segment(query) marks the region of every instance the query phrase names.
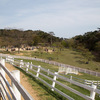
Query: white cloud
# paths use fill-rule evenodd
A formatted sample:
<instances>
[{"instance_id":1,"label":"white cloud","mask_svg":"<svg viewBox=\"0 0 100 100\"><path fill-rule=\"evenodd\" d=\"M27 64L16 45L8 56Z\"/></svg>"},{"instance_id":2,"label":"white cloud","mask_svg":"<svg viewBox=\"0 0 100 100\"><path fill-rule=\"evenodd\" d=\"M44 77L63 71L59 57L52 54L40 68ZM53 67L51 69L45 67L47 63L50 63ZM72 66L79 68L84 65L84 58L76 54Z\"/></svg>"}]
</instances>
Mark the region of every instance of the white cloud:
<instances>
[{"instance_id":1,"label":"white cloud","mask_svg":"<svg viewBox=\"0 0 100 100\"><path fill-rule=\"evenodd\" d=\"M6 27L4 26L13 27L27 29L31 29L35 30L40 29L46 31L54 31L57 36L63 36L70 37L74 35L76 34L80 34L91 29L95 29L96 26L99 27L100 19L100 0L36 0L38 1L32 0L23 0L19 1L15 0L13 1L9 0L5 0L1 3L4 5L5 4L9 1L12 4L8 4L8 9L6 6L6 9L2 7L0 7L0 12L2 12L0 16L0 22L2 23L1 27ZM67 34L65 33L70 33L70 36Z\"/></svg>"}]
</instances>

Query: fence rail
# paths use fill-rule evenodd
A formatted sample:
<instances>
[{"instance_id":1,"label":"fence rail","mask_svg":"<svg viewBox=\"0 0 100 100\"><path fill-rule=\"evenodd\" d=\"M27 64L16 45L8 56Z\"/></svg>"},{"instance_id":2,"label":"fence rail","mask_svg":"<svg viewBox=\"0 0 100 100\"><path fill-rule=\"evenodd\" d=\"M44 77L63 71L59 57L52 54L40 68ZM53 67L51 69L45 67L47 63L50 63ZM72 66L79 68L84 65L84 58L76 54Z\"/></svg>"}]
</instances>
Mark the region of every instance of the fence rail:
<instances>
[{"instance_id":1,"label":"fence rail","mask_svg":"<svg viewBox=\"0 0 100 100\"><path fill-rule=\"evenodd\" d=\"M43 59L36 58L32 57L20 56L11 55L14 59L15 58L27 59L31 60L40 61L46 63L52 64L60 67L67 67L75 69L79 71L80 72L86 73L92 75L96 76L100 76L100 72L97 72L85 69L73 66L65 64L60 63L53 61L51 61ZM1 57L4 57L11 56L7 54L0 54Z\"/></svg>"},{"instance_id":2,"label":"fence rail","mask_svg":"<svg viewBox=\"0 0 100 100\"><path fill-rule=\"evenodd\" d=\"M74 93L75 94L76 94L87 100L93 100L95 99L95 95L96 93L100 94L100 90L96 88L98 87L97 86L92 84L93 85L89 86L85 84L80 83L72 79L67 78L63 76L59 75L58 74L57 72L53 73L53 72L46 70L48 69L43 68L40 66L33 65L33 64L28 62L28 63L22 61L24 60L17 60L13 59L13 61L10 57L10 59L6 58L6 61L14 65L15 66L20 68L25 71L31 75L45 84L50 87L52 91L56 91L57 92L66 98L70 100L74 100L73 98L69 96L64 92L63 92L56 87L54 86L57 84L65 89L66 89ZM80 87L90 91L90 96L88 96L68 86L64 83L61 82L65 81ZM60 80L62 81L59 81Z\"/></svg>"},{"instance_id":3,"label":"fence rail","mask_svg":"<svg viewBox=\"0 0 100 100\"><path fill-rule=\"evenodd\" d=\"M21 94L24 99L25 100L33 100L33 99L30 95L18 81L20 79L17 77L21 75L17 73L20 73L18 70L14 71L11 73L5 66L5 61L3 58L0 62L0 92L3 100L8 100L6 98L6 94L8 99L9 100L21 100ZM5 75L5 73L8 75L11 80L12 84L12 87L6 78ZM8 88L8 90L6 89ZM9 90L9 92L7 91ZM8 93L10 92L10 94ZM6 87L7 85L7 88Z\"/></svg>"}]
</instances>

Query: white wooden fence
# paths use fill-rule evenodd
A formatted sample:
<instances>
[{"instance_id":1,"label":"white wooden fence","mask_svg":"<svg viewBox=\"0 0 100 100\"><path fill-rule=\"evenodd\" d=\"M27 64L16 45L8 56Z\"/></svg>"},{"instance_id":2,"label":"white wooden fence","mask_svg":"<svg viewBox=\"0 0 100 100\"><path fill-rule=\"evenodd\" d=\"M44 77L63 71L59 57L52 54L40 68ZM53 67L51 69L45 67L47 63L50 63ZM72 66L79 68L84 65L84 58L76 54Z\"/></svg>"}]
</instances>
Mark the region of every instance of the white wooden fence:
<instances>
[{"instance_id":1,"label":"white wooden fence","mask_svg":"<svg viewBox=\"0 0 100 100\"><path fill-rule=\"evenodd\" d=\"M5 67L5 61L6 60L2 59L0 61L0 92L2 100L21 100L21 95L24 99L25 100L33 100L33 99L30 95L23 87L20 83L20 74L19 70L15 70L11 72ZM11 80L11 84L9 83L5 76L5 74L7 74Z\"/></svg>"},{"instance_id":2,"label":"white wooden fence","mask_svg":"<svg viewBox=\"0 0 100 100\"><path fill-rule=\"evenodd\" d=\"M39 80L44 84L51 88L52 91L56 91L57 92L66 98L70 100L74 100L74 98L73 98L70 96L69 96L65 93L60 90L58 89L60 88L55 87L56 85L57 84L63 88L67 91L69 90L70 91L77 95L78 95L87 100L95 100L95 95L96 93L100 95L100 90L96 88L98 87L97 86L92 84L93 85L89 86L85 84L80 83L76 81L71 78L70 79L60 75L59 76L57 72L54 72L56 73L51 72L48 70L44 68L43 68L40 66L33 65L33 64L28 62L28 63L22 61L24 60L13 60L13 61L9 59L10 60L6 59L7 61L8 62L14 65L15 66L20 68L34 77ZM58 80L62 80L70 83L85 89L90 91L90 96L88 96L68 86L60 81ZM48 80L51 82L46 81ZM43 77L45 78L42 78Z\"/></svg>"},{"instance_id":3,"label":"white wooden fence","mask_svg":"<svg viewBox=\"0 0 100 100\"><path fill-rule=\"evenodd\" d=\"M62 67L64 66L60 67L59 68L58 73L62 73L66 75L67 74L71 73L76 74L78 74L78 70L77 70L73 68L67 67Z\"/></svg>"},{"instance_id":4,"label":"white wooden fence","mask_svg":"<svg viewBox=\"0 0 100 100\"><path fill-rule=\"evenodd\" d=\"M60 63L53 61L46 60L44 59L36 58L32 57L20 56L11 55L13 58L17 58L26 59L39 61L51 64L61 67L68 67L78 71L79 72L87 73L88 74L96 76L100 76L100 72L97 72L85 69L73 66L65 64ZM10 56L7 54L0 54L1 57L5 57Z\"/></svg>"},{"instance_id":5,"label":"white wooden fence","mask_svg":"<svg viewBox=\"0 0 100 100\"><path fill-rule=\"evenodd\" d=\"M95 85L100 86L100 81L90 80L84 80L84 83L88 85L94 84Z\"/></svg>"}]
</instances>

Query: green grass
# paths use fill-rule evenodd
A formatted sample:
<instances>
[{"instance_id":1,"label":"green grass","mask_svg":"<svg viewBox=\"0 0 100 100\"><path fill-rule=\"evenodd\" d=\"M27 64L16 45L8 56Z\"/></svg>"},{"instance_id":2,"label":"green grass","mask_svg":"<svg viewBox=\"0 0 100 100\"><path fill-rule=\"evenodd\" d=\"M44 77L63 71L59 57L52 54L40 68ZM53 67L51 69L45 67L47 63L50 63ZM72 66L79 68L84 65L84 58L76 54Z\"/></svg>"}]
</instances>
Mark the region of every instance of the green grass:
<instances>
[{"instance_id":1,"label":"green grass","mask_svg":"<svg viewBox=\"0 0 100 100\"><path fill-rule=\"evenodd\" d=\"M68 100L56 92L54 91L55 92L51 91L51 88L50 88L41 82L37 79L36 79L27 73L26 73L22 70L18 68L18 69L24 73L28 78L28 79L31 84L34 90L35 89L37 92L39 97L41 97L41 100ZM56 84L56 88L57 88L63 92L67 93L69 95L75 99L76 100L85 100L79 96L77 96L77 95L73 93L68 90L67 91L63 88L60 86ZM44 77L40 75L39 77L46 81L48 83L52 84L52 82Z\"/></svg>"},{"instance_id":2,"label":"green grass","mask_svg":"<svg viewBox=\"0 0 100 100\"><path fill-rule=\"evenodd\" d=\"M28 76L29 80L29 81L32 85L34 89L38 92L39 92L39 95L38 96L45 100L52 99L50 100L55 100L55 98L58 100L67 100L62 96L58 94L58 93L54 91L53 93L50 88L38 80L34 78L30 75L28 74L23 71L25 75L26 74ZM86 95L90 95L90 92L89 91L85 89L72 84L61 79L57 79L58 81L62 83L67 85L67 86L71 87L76 90ZM76 100L84 100L83 98L79 96L64 88L56 84L56 88L57 88L63 92L70 96ZM47 70L48 66L49 65L49 69L50 67L53 71L56 71L57 71L58 67L59 66L54 66L50 65L42 62L36 61L32 61L34 65L40 65L45 68L46 68ZM93 78L97 79L96 78L96 77L88 75L89 74L85 74L81 73L81 75L78 75L70 74L75 77L85 78L87 77L89 79L95 79ZM38 76L50 84L52 84L52 82L46 78L40 75ZM41 72L50 77L53 79L53 76L51 75L47 75L47 73L42 71ZM99 100L100 98L99 99L98 95L96 95L96 100ZM25 60L23 61L30 62L31 62L31 60ZM36 73L35 73L32 71L30 72L36 75ZM54 67L54 70L53 69L53 67ZM98 79L100 79L100 78L97 78ZM45 90L42 90L43 89Z\"/></svg>"},{"instance_id":3,"label":"green grass","mask_svg":"<svg viewBox=\"0 0 100 100\"><path fill-rule=\"evenodd\" d=\"M17 67L16 66L17 69L21 71L21 72L25 74L25 78L26 76L28 78L28 82L31 83L32 89L34 89L36 91L37 95L40 99L41 100L56 100L57 97L57 100L60 100L61 97L60 96L56 96L56 94L51 91L52 90L47 87L42 83L38 80L27 73L21 69Z\"/></svg>"},{"instance_id":4,"label":"green grass","mask_svg":"<svg viewBox=\"0 0 100 100\"><path fill-rule=\"evenodd\" d=\"M70 74L67 75L73 76L77 78L83 79L92 80L99 81L100 79L100 77L95 76L84 73L80 73L80 75Z\"/></svg>"},{"instance_id":5,"label":"green grass","mask_svg":"<svg viewBox=\"0 0 100 100\"><path fill-rule=\"evenodd\" d=\"M100 77L97 77L92 75L81 73L80 74L80 75L71 74L65 75L63 76L70 78L70 76L76 77L80 79L85 79L92 80L96 79L94 80L100 80ZM67 86L71 87L76 90L81 92L82 93L86 95L90 95L90 92L87 90L78 86L71 84L70 83L65 81L61 79L57 79L58 81L62 83L67 85ZM56 84L56 87L60 90L72 97L76 100L85 100L81 97L80 97L73 93L68 90L67 90ZM38 66L38 64L47 69L48 67L49 64L43 63L42 61L42 63L38 61L33 61L35 65L36 63ZM50 84L52 84L52 82L46 78L40 75L39 77L41 78ZM42 73L52 78L53 80L53 76L51 75L47 75L47 73L43 71L41 71ZM31 62L31 60L25 60L23 61ZM49 66L52 70L53 68L53 66L51 65ZM36 75L37 74L32 71L29 71L32 73ZM98 95L96 95L96 100L98 100ZM59 93L54 92L57 94ZM59 66L54 66L57 67Z\"/></svg>"},{"instance_id":6,"label":"green grass","mask_svg":"<svg viewBox=\"0 0 100 100\"><path fill-rule=\"evenodd\" d=\"M54 91L53 93L49 87L42 83L38 80L34 78L30 75L21 70L24 74L28 76L29 80L29 81L32 85L34 89L35 87L36 91L37 91L41 94L38 95L43 99L44 97L44 100L49 100L51 98L51 100L55 100L56 97L57 100L68 100L66 99L62 96L60 95L56 92ZM58 78L57 81L58 81L76 90L84 94L89 96L90 94L91 93L87 90L78 86L72 84L63 80ZM77 95L66 89L62 87L57 84L56 83L56 88L57 88L63 92L70 96L76 100L86 100L81 97ZM40 75L39 76L39 77L47 82L47 83L52 84L52 82L46 78ZM43 72L44 74L51 77L52 79L53 77L54 76L47 75L47 74ZM96 100L99 100L100 98L99 99L97 94L96 96ZM35 74L34 73L34 72L31 71L31 73ZM51 95L51 97L49 97L49 95ZM45 90L40 89L42 88ZM47 90L48 93L46 93ZM50 94L48 94L49 92ZM53 98L54 96L55 98ZM49 99L47 99L48 97Z\"/></svg>"},{"instance_id":7,"label":"green grass","mask_svg":"<svg viewBox=\"0 0 100 100\"><path fill-rule=\"evenodd\" d=\"M29 60L23 59L24 62L25 61L26 62L30 62L31 64L31 61L33 65L35 65L39 66L39 65L44 68L49 69L51 69L49 70L55 72L53 71L57 72L56 71L58 72L59 67L54 65L49 64L42 62L33 60ZM21 59L17 59L19 60L23 60L22 59Z\"/></svg>"},{"instance_id":8,"label":"green grass","mask_svg":"<svg viewBox=\"0 0 100 100\"><path fill-rule=\"evenodd\" d=\"M64 50L60 52L61 51L55 50L58 51L50 54L51 53L44 53L46 52L41 53L40 51L36 52L28 51L29 52L25 51L20 53L24 53L24 56L28 56L40 58L46 59L51 60L49 59L59 62L66 64L67 64L83 68L85 68L96 71L100 72L100 63L94 61L90 61L89 64L84 63L88 60L82 57L84 56L80 55L80 53L69 49L64 49ZM57 100L65 100L65 98L64 98L55 92L52 92L51 89L43 84L38 80L36 82L36 79L34 79L35 81L33 82L32 79L33 81L32 77L30 76L28 76L32 78L29 79L30 82L32 82L32 84L36 84L34 82L40 86L39 89L37 87L36 90L39 90L41 86L46 92L46 90L50 92L47 93L49 93L53 96L57 98ZM50 71L58 71L58 66L52 65L37 61L25 60L23 60L27 62L31 62L35 65L40 65L45 68L48 69L50 69ZM80 73L81 75L68 74L71 75L74 77L81 78L81 79L96 80L100 80L100 77L97 77L90 75L82 73ZM55 86L69 95L73 97L77 100L84 100L84 99L71 92L68 90L66 90L58 85ZM63 81L64 84L66 84L71 87L79 91L88 95L89 95L89 91L88 91L84 89L74 85L67 82L65 82ZM43 93L43 91L40 91L40 95L42 98L43 94L45 96L45 93ZM52 83L48 80L41 76L40 77L42 78L51 84ZM100 98L99 99L97 94L96 99L97 100L99 100ZM50 100L48 99L43 99L46 100ZM66 77L68 77L67 74ZM59 80L59 81L63 82L60 80ZM54 99L49 99L52 100ZM45 98L47 97L45 97L43 97ZM42 95L41 93L42 92Z\"/></svg>"},{"instance_id":9,"label":"green grass","mask_svg":"<svg viewBox=\"0 0 100 100\"><path fill-rule=\"evenodd\" d=\"M78 67L87 69L95 71L100 72L100 62L90 61L89 64L86 64L87 59L83 57L80 53L74 50L68 49L63 49L61 52L60 50L56 48L55 50L57 51L50 53L43 52L42 50L34 51L22 51L19 53L23 53L23 56L35 57L44 59L56 61L62 63L67 64ZM18 51L14 52L9 52L7 53L15 55L17 52ZM8 52L3 52L6 53Z\"/></svg>"},{"instance_id":10,"label":"green grass","mask_svg":"<svg viewBox=\"0 0 100 100\"><path fill-rule=\"evenodd\" d=\"M34 66L35 65L38 65L36 66L42 65L40 66L46 69L50 69L50 71L54 72L58 72L59 67L54 65L49 64L42 62L38 61L30 60L23 59L23 61L28 62L32 62ZM79 73L78 75L72 74L65 75L63 76L70 78L68 77L73 76L81 79L94 80L100 80L100 77L95 76L84 73ZM20 60L22 59L17 59ZM62 75L63 75L63 74L62 73Z\"/></svg>"}]
</instances>

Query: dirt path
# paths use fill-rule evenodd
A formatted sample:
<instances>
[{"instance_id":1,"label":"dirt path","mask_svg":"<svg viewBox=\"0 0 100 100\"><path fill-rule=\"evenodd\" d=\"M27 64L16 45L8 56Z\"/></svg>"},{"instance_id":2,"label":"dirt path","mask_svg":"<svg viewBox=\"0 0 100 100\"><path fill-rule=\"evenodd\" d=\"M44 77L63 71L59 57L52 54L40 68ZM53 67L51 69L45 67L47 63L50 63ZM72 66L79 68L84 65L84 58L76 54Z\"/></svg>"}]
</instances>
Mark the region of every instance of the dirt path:
<instances>
[{"instance_id":1,"label":"dirt path","mask_svg":"<svg viewBox=\"0 0 100 100\"><path fill-rule=\"evenodd\" d=\"M20 74L20 82L21 84L28 92L34 99L35 100L39 100L41 99L37 96L36 91L33 90L31 85L28 81L27 77L25 77L25 76L21 71ZM17 69L11 65L7 63L6 64L6 68L10 71L15 70L19 70ZM6 74L6 77L9 83L10 82L11 83L9 78Z\"/></svg>"}]
</instances>

